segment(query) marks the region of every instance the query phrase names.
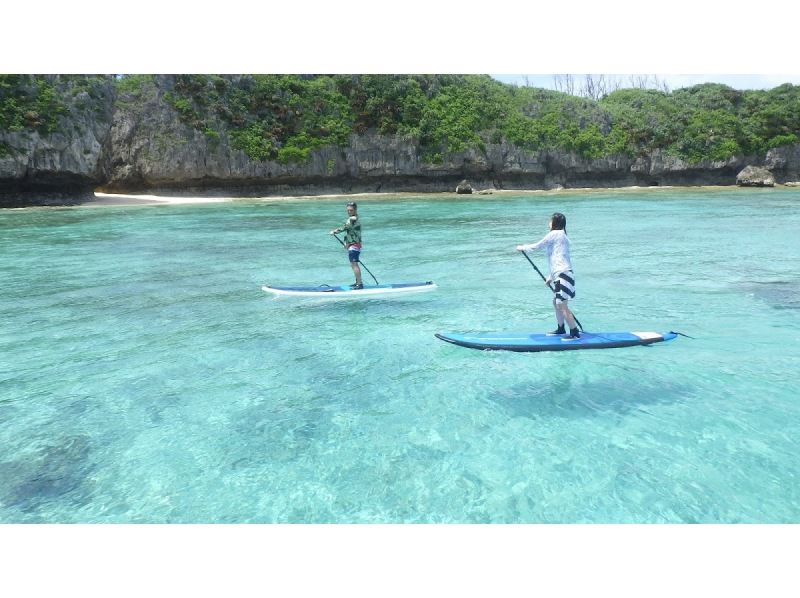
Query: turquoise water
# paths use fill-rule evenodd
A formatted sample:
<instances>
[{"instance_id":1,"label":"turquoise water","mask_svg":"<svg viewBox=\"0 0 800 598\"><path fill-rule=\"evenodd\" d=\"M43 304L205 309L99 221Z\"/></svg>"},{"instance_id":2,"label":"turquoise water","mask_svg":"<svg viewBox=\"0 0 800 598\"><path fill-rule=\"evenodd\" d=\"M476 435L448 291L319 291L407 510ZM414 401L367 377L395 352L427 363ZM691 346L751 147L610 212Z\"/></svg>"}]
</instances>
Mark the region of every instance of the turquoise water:
<instances>
[{"instance_id":1,"label":"turquoise water","mask_svg":"<svg viewBox=\"0 0 800 598\"><path fill-rule=\"evenodd\" d=\"M800 364L800 190L664 190L486 196L359 198L365 243L362 259L381 283L434 280L440 289L414 297L345 302L270 298L260 286L349 283L352 276L343 251L327 232L345 220L344 199L233 202L220 204L8 210L0 212L0 522L512 522L800 522L800 403L796 386ZM472 351L440 342L434 331L550 330L553 325L548 291L514 245L539 240L555 210L567 214L577 280L576 314L587 330L677 330L693 336L650 347L538 354ZM533 255L540 268L547 266L542 254Z\"/></svg>"}]
</instances>

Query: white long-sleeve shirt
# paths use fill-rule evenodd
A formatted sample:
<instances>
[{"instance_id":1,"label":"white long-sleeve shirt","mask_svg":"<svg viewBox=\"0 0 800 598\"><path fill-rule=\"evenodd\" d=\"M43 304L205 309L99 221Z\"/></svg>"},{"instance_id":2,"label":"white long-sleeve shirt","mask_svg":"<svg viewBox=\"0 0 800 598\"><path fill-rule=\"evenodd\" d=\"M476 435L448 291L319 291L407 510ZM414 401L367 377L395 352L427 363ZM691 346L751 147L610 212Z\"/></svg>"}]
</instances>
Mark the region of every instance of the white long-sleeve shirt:
<instances>
[{"instance_id":1,"label":"white long-sleeve shirt","mask_svg":"<svg viewBox=\"0 0 800 598\"><path fill-rule=\"evenodd\" d=\"M553 278L560 273L572 270L572 266L570 256L570 242L568 237L563 230L552 230L538 242L528 245L522 245L523 250L534 250L542 248L546 251L548 259L551 278Z\"/></svg>"}]
</instances>

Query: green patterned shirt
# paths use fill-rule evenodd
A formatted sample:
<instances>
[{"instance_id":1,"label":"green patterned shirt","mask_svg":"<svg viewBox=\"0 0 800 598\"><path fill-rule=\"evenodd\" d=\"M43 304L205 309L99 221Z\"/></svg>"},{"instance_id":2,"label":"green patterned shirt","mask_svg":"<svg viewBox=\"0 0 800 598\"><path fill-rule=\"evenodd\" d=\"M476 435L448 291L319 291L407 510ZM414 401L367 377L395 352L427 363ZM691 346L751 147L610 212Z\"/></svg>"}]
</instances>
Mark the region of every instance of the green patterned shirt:
<instances>
[{"instance_id":1,"label":"green patterned shirt","mask_svg":"<svg viewBox=\"0 0 800 598\"><path fill-rule=\"evenodd\" d=\"M355 244L360 246L362 244L361 231L361 225L358 216L350 216L346 221L343 227L335 229L336 233L345 232L344 241L343 241L346 247Z\"/></svg>"}]
</instances>

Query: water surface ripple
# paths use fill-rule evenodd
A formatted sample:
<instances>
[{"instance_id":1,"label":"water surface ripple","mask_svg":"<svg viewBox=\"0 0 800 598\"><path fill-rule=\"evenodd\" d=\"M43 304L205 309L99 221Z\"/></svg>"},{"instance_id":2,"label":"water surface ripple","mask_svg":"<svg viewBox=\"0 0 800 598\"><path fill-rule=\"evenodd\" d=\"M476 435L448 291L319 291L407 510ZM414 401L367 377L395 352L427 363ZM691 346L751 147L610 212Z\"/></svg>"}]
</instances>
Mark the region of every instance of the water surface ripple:
<instances>
[{"instance_id":1,"label":"water surface ripple","mask_svg":"<svg viewBox=\"0 0 800 598\"><path fill-rule=\"evenodd\" d=\"M381 282L435 280L440 290L414 297L348 302L272 299L260 286L351 282L345 255L327 232L342 222L344 200L240 201L221 204L5 210L0 219L0 522L328 522L545 523L559 522L792 523L800 522L800 407L796 385L800 363L800 190L697 190L678 189L481 197L359 198L366 247L361 257ZM434 331L548 330L553 326L548 292L514 245L540 238L553 211L566 213L578 283L575 312L588 330L677 330L696 337L648 347L544 355L472 351L441 343Z\"/></svg>"}]
</instances>

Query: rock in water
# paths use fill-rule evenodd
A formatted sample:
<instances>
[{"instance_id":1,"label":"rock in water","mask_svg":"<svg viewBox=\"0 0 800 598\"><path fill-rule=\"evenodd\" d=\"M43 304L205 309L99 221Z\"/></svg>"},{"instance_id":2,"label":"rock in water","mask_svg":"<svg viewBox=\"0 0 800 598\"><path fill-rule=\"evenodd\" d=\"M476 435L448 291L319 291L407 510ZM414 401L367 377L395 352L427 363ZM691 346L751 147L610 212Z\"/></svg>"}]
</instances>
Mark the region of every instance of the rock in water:
<instances>
[{"instance_id":1,"label":"rock in water","mask_svg":"<svg viewBox=\"0 0 800 598\"><path fill-rule=\"evenodd\" d=\"M764 168L750 165L744 168L737 176L736 181L738 186L767 187L773 187L775 183L774 177L770 171Z\"/></svg>"}]
</instances>

